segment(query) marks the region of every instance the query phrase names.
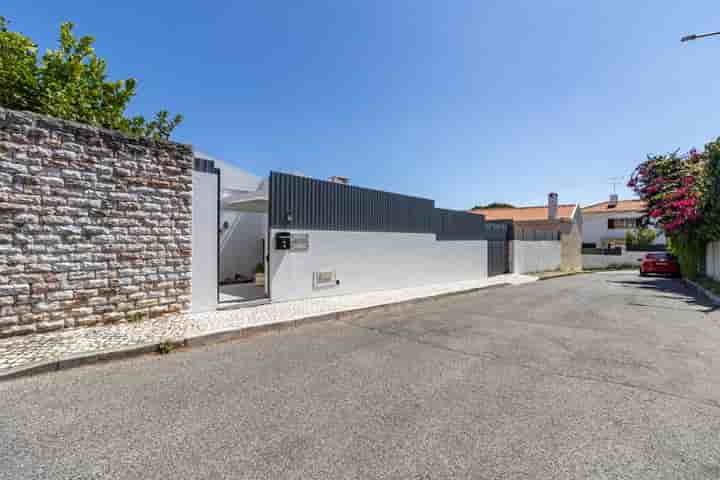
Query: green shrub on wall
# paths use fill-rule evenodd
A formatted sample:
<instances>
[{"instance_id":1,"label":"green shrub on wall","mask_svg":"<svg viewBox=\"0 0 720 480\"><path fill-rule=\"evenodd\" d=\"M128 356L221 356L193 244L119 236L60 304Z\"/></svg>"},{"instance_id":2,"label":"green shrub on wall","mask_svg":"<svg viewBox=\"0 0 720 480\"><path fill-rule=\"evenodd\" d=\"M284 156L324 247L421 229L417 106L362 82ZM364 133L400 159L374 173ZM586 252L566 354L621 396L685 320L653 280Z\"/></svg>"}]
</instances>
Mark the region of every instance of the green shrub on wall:
<instances>
[{"instance_id":1,"label":"green shrub on wall","mask_svg":"<svg viewBox=\"0 0 720 480\"><path fill-rule=\"evenodd\" d=\"M707 242L698 236L694 238L690 235L680 234L669 238L668 243L668 248L678 259L683 276L690 279L695 279L702 272L705 256L705 247Z\"/></svg>"},{"instance_id":2,"label":"green shrub on wall","mask_svg":"<svg viewBox=\"0 0 720 480\"><path fill-rule=\"evenodd\" d=\"M107 78L107 64L105 60L97 56L93 47L95 40L92 36L75 37L72 23L63 23L60 28L59 48L47 51L39 61L37 45L29 38L17 32L10 31L8 21L0 15L0 106L12 109L30 111L100 127L118 130L132 136L144 136L157 139L167 139L183 119L179 114L172 117L164 110L157 113L153 120L147 121L143 116L125 117L125 110L136 93L136 80L132 78L124 80L112 81Z\"/></svg>"}]
</instances>

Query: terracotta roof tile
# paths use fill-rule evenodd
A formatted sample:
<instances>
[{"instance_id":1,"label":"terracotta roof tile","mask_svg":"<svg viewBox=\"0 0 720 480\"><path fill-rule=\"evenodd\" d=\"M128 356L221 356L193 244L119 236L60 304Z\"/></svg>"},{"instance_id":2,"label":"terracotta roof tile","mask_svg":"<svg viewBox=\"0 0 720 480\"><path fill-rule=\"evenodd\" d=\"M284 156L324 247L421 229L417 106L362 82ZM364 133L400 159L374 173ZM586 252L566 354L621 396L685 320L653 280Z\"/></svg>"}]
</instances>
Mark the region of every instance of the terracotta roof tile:
<instances>
[{"instance_id":1,"label":"terracotta roof tile","mask_svg":"<svg viewBox=\"0 0 720 480\"><path fill-rule=\"evenodd\" d=\"M622 200L617 202L616 207L609 207L609 202L603 202L588 206L582 209L583 214L603 213L622 212L644 212L646 209L646 203L641 200Z\"/></svg>"},{"instance_id":2,"label":"terracotta roof tile","mask_svg":"<svg viewBox=\"0 0 720 480\"><path fill-rule=\"evenodd\" d=\"M487 209L473 209L470 213L485 215L486 220L511 220L515 222L522 222L541 221L548 220L548 206L538 206L535 207L499 208ZM573 212L577 206L573 204L564 204L558 206L558 219L567 221L571 219Z\"/></svg>"}]
</instances>

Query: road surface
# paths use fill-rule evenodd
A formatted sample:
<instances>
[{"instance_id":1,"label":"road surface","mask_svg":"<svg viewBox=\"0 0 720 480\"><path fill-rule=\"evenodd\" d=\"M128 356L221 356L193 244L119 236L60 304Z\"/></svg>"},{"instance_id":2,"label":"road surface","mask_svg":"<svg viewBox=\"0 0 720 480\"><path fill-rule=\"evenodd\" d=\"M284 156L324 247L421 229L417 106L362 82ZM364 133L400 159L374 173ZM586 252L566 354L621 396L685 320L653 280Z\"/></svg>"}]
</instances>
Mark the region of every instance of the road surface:
<instances>
[{"instance_id":1,"label":"road surface","mask_svg":"<svg viewBox=\"0 0 720 480\"><path fill-rule=\"evenodd\" d=\"M568 277L455 297L413 306L398 314L372 314L350 322L325 322L205 348L69 370L0 384L0 479L92 478L133 479L294 479L395 478L418 479L519 479L582 478L717 479L720 475L720 312L697 298L677 280L638 277L637 273L606 273Z\"/></svg>"}]
</instances>

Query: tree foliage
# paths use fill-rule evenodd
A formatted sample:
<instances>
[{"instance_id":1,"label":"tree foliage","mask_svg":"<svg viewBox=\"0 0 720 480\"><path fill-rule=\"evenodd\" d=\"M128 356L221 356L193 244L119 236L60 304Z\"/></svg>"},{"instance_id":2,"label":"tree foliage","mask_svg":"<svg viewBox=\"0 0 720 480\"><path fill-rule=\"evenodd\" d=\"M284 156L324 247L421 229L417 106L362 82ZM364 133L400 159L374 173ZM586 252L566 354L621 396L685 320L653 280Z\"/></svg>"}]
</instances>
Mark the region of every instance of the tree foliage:
<instances>
[{"instance_id":1,"label":"tree foliage","mask_svg":"<svg viewBox=\"0 0 720 480\"><path fill-rule=\"evenodd\" d=\"M166 110L158 111L153 120L148 121L142 116L126 117L125 112L136 92L137 82L132 78L114 81L107 79L107 61L97 56L93 46L96 40L90 36L75 37L73 23L63 23L60 28L59 47L49 50L38 60L38 46L26 36L8 29L8 23L4 17L0 17L0 105L12 109L32 111L100 127L114 129L135 136L144 136L157 139L168 139L175 127L181 123L183 116L177 115L171 118Z\"/></svg>"},{"instance_id":2,"label":"tree foliage","mask_svg":"<svg viewBox=\"0 0 720 480\"><path fill-rule=\"evenodd\" d=\"M702 232L703 238L708 241L720 240L720 138L706 145L703 153L704 159L703 193L701 206L704 217Z\"/></svg>"},{"instance_id":3,"label":"tree foliage","mask_svg":"<svg viewBox=\"0 0 720 480\"><path fill-rule=\"evenodd\" d=\"M39 104L39 85L37 73L37 46L28 38L20 34L8 31L8 23L4 17L0 16L0 104L9 108L20 110L30 110L37 111Z\"/></svg>"},{"instance_id":4,"label":"tree foliage","mask_svg":"<svg viewBox=\"0 0 720 480\"><path fill-rule=\"evenodd\" d=\"M477 209L486 209L507 208L515 208L515 206L507 203L497 202L493 202L486 205L477 205L472 208Z\"/></svg>"}]
</instances>

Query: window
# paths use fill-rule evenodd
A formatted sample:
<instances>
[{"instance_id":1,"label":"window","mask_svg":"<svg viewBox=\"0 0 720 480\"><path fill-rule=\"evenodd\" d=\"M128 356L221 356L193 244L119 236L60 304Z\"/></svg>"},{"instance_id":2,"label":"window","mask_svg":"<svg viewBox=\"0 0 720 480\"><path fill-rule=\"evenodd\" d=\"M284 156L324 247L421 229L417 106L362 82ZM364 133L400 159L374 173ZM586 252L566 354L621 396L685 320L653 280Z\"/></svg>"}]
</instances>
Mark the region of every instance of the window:
<instances>
[{"instance_id":1,"label":"window","mask_svg":"<svg viewBox=\"0 0 720 480\"><path fill-rule=\"evenodd\" d=\"M612 219L608 219L608 229L631 229L640 226L640 218L616 218Z\"/></svg>"},{"instance_id":2,"label":"window","mask_svg":"<svg viewBox=\"0 0 720 480\"><path fill-rule=\"evenodd\" d=\"M648 253L645 257L645 258L650 260L669 261L676 260L676 259L672 254L664 252L659 252L661 253Z\"/></svg>"}]
</instances>

